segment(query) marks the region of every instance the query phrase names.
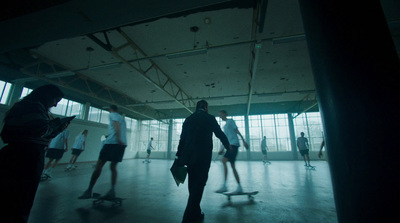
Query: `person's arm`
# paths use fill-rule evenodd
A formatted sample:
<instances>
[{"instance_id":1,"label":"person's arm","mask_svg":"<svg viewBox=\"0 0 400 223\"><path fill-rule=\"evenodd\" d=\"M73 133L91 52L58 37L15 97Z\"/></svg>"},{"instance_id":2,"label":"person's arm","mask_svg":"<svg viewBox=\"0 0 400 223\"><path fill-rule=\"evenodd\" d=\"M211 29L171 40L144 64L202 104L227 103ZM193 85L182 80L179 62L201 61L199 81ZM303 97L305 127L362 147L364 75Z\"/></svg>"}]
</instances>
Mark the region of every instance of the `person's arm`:
<instances>
[{"instance_id":1,"label":"person's arm","mask_svg":"<svg viewBox=\"0 0 400 223\"><path fill-rule=\"evenodd\" d=\"M83 142L83 152L85 150L86 138Z\"/></svg>"},{"instance_id":2,"label":"person's arm","mask_svg":"<svg viewBox=\"0 0 400 223\"><path fill-rule=\"evenodd\" d=\"M234 130L236 134L238 134L241 138L243 142L244 147L247 149L248 149L248 145L244 138L238 129L239 128L235 128L235 130Z\"/></svg>"}]
</instances>

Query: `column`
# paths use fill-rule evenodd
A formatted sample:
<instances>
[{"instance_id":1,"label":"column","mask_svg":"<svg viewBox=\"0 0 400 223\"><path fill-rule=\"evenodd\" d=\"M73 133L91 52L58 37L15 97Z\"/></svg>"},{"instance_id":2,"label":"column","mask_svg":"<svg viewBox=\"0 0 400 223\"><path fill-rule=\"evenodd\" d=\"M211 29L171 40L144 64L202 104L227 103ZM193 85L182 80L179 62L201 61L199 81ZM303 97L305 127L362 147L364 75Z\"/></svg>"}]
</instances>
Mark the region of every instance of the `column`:
<instances>
[{"instance_id":1,"label":"column","mask_svg":"<svg viewBox=\"0 0 400 223\"><path fill-rule=\"evenodd\" d=\"M173 128L173 119L171 119L169 120L168 131L168 141L167 154L167 158L168 160L171 159L172 146L172 142Z\"/></svg>"},{"instance_id":2,"label":"column","mask_svg":"<svg viewBox=\"0 0 400 223\"><path fill-rule=\"evenodd\" d=\"M398 142L400 123L398 111L395 107L399 102L398 82L394 79L399 76L399 60L379 1L365 1L355 4L350 1L321 1L299 0L312 67L324 130L327 150L333 185L334 195L339 222L399 222L400 217L398 213L399 191L400 185L398 179L400 175Z\"/></svg>"},{"instance_id":3,"label":"column","mask_svg":"<svg viewBox=\"0 0 400 223\"><path fill-rule=\"evenodd\" d=\"M251 144L250 137L249 124L249 120L248 115L245 115L245 139L249 146L249 148L250 149L246 150L247 154L247 160L251 160Z\"/></svg>"},{"instance_id":4,"label":"column","mask_svg":"<svg viewBox=\"0 0 400 223\"><path fill-rule=\"evenodd\" d=\"M295 131L293 119L293 115L290 113L288 113L288 118L289 132L290 136L291 148L293 160L298 160L298 156L297 147Z\"/></svg>"}]
</instances>

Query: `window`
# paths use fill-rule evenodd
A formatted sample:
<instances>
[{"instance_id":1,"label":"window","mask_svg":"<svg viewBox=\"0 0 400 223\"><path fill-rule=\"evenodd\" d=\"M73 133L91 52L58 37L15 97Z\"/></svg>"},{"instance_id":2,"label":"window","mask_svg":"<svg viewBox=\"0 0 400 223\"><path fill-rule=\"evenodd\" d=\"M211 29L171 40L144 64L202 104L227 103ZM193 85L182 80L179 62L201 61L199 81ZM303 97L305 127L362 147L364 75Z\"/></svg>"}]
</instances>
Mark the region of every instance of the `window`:
<instances>
[{"instance_id":1,"label":"window","mask_svg":"<svg viewBox=\"0 0 400 223\"><path fill-rule=\"evenodd\" d=\"M310 113L305 113L298 116L294 119L294 122L296 138L300 137L300 133L303 132L305 133L305 137L308 139L310 147L310 151L311 150L317 151L319 148L322 142L323 137L323 133L321 117L319 112L314 112Z\"/></svg>"},{"instance_id":2,"label":"window","mask_svg":"<svg viewBox=\"0 0 400 223\"><path fill-rule=\"evenodd\" d=\"M66 111L69 103L69 100L62 98L64 99L61 99L58 103L56 107L53 107L50 109L51 113L64 116L66 115Z\"/></svg>"},{"instance_id":3,"label":"window","mask_svg":"<svg viewBox=\"0 0 400 223\"><path fill-rule=\"evenodd\" d=\"M185 119L174 119L172 123L173 127L172 128L173 133L172 134L172 147L171 151L177 151L177 146L178 148L181 133L182 129L182 126Z\"/></svg>"},{"instance_id":4,"label":"window","mask_svg":"<svg viewBox=\"0 0 400 223\"><path fill-rule=\"evenodd\" d=\"M140 134L140 151L146 151L148 143L149 142L151 137L153 137L153 141L152 145L154 149L154 151L167 151L168 145L168 124L155 120L144 120L146 121L142 121Z\"/></svg>"},{"instance_id":5,"label":"window","mask_svg":"<svg viewBox=\"0 0 400 223\"><path fill-rule=\"evenodd\" d=\"M69 101L68 106L66 112L66 116L71 116L75 115L78 118L82 117L81 116L82 109L83 105L80 103L78 103L73 101Z\"/></svg>"},{"instance_id":6,"label":"window","mask_svg":"<svg viewBox=\"0 0 400 223\"><path fill-rule=\"evenodd\" d=\"M23 88L20 98L21 100L23 98L32 92L32 89L24 87Z\"/></svg>"},{"instance_id":7,"label":"window","mask_svg":"<svg viewBox=\"0 0 400 223\"><path fill-rule=\"evenodd\" d=\"M100 121L101 110L99 109L94 107L90 107L89 110L88 119L89 121L98 122Z\"/></svg>"},{"instance_id":8,"label":"window","mask_svg":"<svg viewBox=\"0 0 400 223\"><path fill-rule=\"evenodd\" d=\"M109 124L109 116L110 112L105 110L101 110L100 115L100 123L107 124Z\"/></svg>"},{"instance_id":9,"label":"window","mask_svg":"<svg viewBox=\"0 0 400 223\"><path fill-rule=\"evenodd\" d=\"M6 104L10 93L10 89L12 85L12 84L2 81L0 81L0 103L2 104Z\"/></svg>"}]
</instances>

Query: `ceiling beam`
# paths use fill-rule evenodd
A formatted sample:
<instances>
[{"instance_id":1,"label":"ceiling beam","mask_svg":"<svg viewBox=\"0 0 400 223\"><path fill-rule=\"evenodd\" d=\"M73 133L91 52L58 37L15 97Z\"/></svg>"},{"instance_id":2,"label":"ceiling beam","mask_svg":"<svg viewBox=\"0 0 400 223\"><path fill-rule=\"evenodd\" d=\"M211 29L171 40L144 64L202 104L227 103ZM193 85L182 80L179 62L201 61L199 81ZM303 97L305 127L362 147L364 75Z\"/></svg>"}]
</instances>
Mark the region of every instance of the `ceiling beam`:
<instances>
[{"instance_id":1,"label":"ceiling beam","mask_svg":"<svg viewBox=\"0 0 400 223\"><path fill-rule=\"evenodd\" d=\"M32 54L38 59L38 63L31 64L25 66L20 69L23 73L33 77L55 85L61 86L67 89L94 99L102 102L108 104L115 104L124 109L128 111L143 117L147 119L151 119L156 120L163 122L161 119L166 117L166 115L149 107L150 106L144 105L143 111L134 110L115 100L112 95L116 95L120 98L129 99L129 104L136 103L142 103L140 101L107 86L102 83L96 81L80 73L81 72L74 71L63 65L49 59L35 52L31 51ZM63 77L53 78L51 73L43 73L39 68L41 64L43 64L51 66L56 65L62 68L67 72L73 73L73 79L77 79L83 82L83 85L75 86L70 83L72 82L64 81ZM97 95L99 92L94 91L91 87L91 85L95 85L107 90L107 92L110 97L107 99L102 96ZM147 114L151 112L151 113L159 115L159 117L157 117ZM69 76L64 76L65 79ZM161 117L162 114L165 117Z\"/></svg>"},{"instance_id":2,"label":"ceiling beam","mask_svg":"<svg viewBox=\"0 0 400 223\"><path fill-rule=\"evenodd\" d=\"M136 66L130 61L119 54L119 51L129 46L134 50L136 55L139 53L145 57L147 57L147 55L128 35L119 28L115 30L126 40L128 44L124 43L125 44L121 45L126 47L116 47L112 46L109 42L105 43L91 33L88 37L112 54L122 62L139 73L144 79L163 92L184 108L190 113L194 113L189 107L195 107L195 103L187 93L167 74L151 59L148 59L151 65L147 69L142 69L139 62L139 66ZM148 74L151 70L155 76L153 77Z\"/></svg>"}]
</instances>

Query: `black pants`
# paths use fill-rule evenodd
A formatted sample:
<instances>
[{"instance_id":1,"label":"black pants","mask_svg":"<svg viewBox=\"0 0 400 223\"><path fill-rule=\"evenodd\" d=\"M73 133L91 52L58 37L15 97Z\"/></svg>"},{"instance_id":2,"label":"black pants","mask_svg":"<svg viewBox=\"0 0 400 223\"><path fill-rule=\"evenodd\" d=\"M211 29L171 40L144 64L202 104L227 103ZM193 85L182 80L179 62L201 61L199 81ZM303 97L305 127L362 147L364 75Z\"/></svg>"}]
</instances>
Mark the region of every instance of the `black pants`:
<instances>
[{"instance_id":1,"label":"black pants","mask_svg":"<svg viewBox=\"0 0 400 223\"><path fill-rule=\"evenodd\" d=\"M39 183L44 164L44 146L36 144L21 144L17 144L7 145L0 150L0 199L4 205L0 209L0 216L1 222L8 223L26 223L28 219Z\"/></svg>"},{"instance_id":2,"label":"black pants","mask_svg":"<svg viewBox=\"0 0 400 223\"><path fill-rule=\"evenodd\" d=\"M201 215L201 211L200 204L203 194L204 188L206 184L208 178L208 174L210 166L210 162L205 162L205 163L193 165L189 165L187 169L188 173L188 181L189 196L187 206L184 215L182 223L193 223L197 221Z\"/></svg>"}]
</instances>

